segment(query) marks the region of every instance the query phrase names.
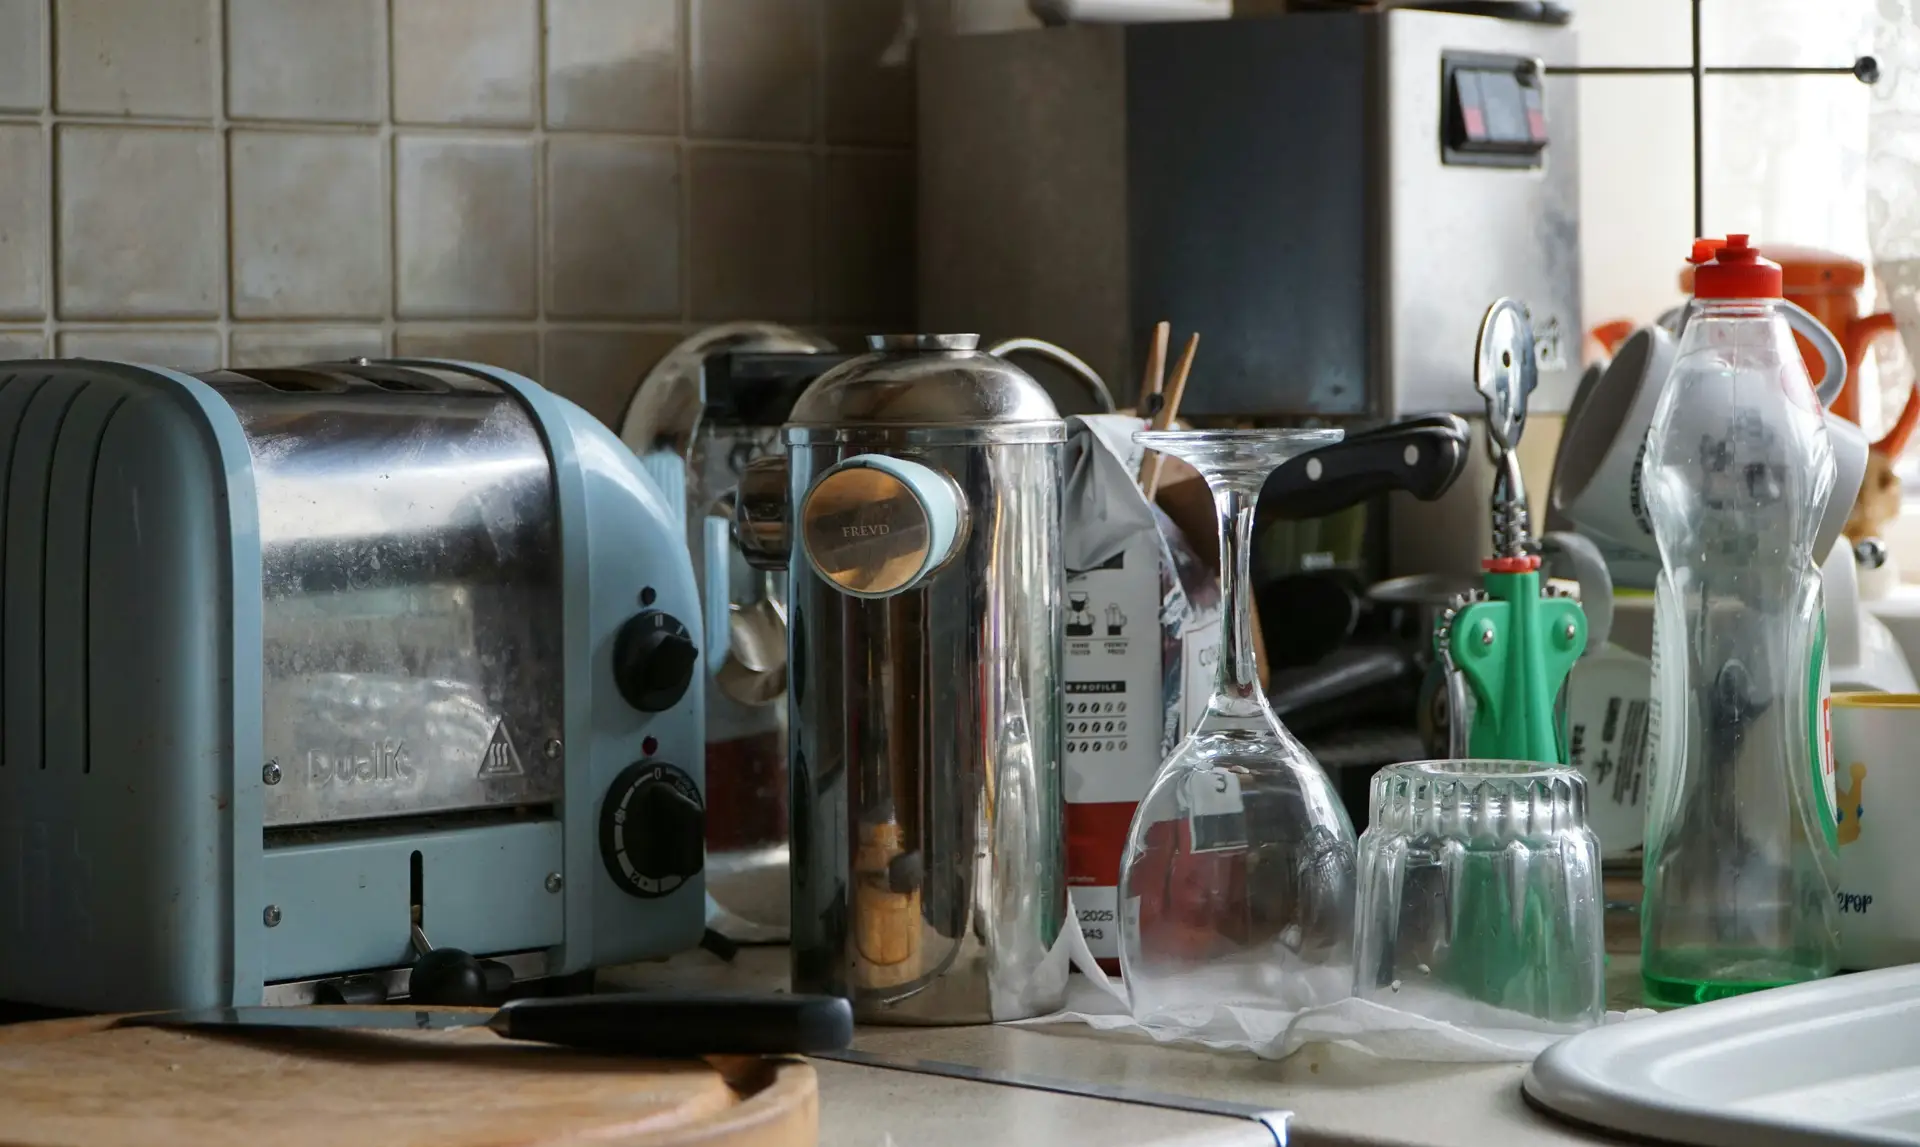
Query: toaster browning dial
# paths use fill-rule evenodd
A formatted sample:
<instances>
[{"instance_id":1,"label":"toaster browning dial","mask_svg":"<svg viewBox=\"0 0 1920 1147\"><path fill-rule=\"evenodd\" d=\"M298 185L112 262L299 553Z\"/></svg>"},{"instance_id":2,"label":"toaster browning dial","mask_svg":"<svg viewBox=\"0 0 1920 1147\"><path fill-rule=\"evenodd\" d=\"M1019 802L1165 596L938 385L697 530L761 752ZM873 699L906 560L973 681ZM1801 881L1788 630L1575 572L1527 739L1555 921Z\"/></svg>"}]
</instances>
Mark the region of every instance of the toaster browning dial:
<instances>
[{"instance_id":1,"label":"toaster browning dial","mask_svg":"<svg viewBox=\"0 0 1920 1147\"><path fill-rule=\"evenodd\" d=\"M630 618L617 633L613 653L613 672L615 683L623 698L635 709L645 712L663 712L678 702L690 686L699 652L685 626L670 614L649 609Z\"/></svg>"},{"instance_id":2,"label":"toaster browning dial","mask_svg":"<svg viewBox=\"0 0 1920 1147\"><path fill-rule=\"evenodd\" d=\"M704 868L704 807L694 780L679 768L661 761L641 761L627 767L616 777L603 802L600 821L600 851L610 876L621 889L640 898L655 898L671 893Z\"/></svg>"}]
</instances>

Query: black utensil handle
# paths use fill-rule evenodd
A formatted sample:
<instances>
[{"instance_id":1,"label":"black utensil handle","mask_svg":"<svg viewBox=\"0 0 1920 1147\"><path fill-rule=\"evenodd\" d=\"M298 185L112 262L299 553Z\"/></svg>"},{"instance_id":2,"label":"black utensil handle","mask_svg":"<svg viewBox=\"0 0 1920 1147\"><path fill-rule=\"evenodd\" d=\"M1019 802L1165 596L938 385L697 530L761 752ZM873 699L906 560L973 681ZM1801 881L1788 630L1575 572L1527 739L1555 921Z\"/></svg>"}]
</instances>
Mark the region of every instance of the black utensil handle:
<instances>
[{"instance_id":1,"label":"black utensil handle","mask_svg":"<svg viewBox=\"0 0 1920 1147\"><path fill-rule=\"evenodd\" d=\"M1373 430L1294 458L1277 469L1263 487L1260 508L1263 519L1294 521L1326 516L1382 493L1401 489L1426 502L1442 496L1464 469L1471 437L1465 421L1451 414L1417 418Z\"/></svg>"},{"instance_id":2,"label":"black utensil handle","mask_svg":"<svg viewBox=\"0 0 1920 1147\"><path fill-rule=\"evenodd\" d=\"M1334 571L1318 571L1281 577L1261 588L1257 595L1261 620L1268 634L1267 651L1271 668L1278 669L1315 664L1351 637L1360 613L1360 596L1349 575Z\"/></svg>"},{"instance_id":3,"label":"black utensil handle","mask_svg":"<svg viewBox=\"0 0 1920 1147\"><path fill-rule=\"evenodd\" d=\"M840 1049L852 1043L853 1019L848 1001L837 997L802 995L661 991L557 998L530 998L512 1002L500 1010L490 1025L503 1036L593 1050L662 1057L685 1057L715 1054L794 1054Z\"/></svg>"}]
</instances>

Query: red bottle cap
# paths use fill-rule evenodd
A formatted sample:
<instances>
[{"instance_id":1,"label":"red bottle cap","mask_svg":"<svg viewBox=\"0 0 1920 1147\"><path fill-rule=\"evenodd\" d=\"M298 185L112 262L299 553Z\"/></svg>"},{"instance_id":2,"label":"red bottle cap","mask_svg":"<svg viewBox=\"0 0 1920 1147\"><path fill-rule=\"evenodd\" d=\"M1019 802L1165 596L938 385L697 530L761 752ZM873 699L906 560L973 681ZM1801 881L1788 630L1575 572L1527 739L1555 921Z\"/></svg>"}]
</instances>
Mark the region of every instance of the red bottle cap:
<instances>
[{"instance_id":1,"label":"red bottle cap","mask_svg":"<svg viewBox=\"0 0 1920 1147\"><path fill-rule=\"evenodd\" d=\"M1751 246L1747 234L1731 234L1725 240L1699 239L1695 241L1689 261L1695 265L1694 292L1696 298L1780 298L1783 292L1783 275L1780 265L1760 257L1758 248Z\"/></svg>"}]
</instances>

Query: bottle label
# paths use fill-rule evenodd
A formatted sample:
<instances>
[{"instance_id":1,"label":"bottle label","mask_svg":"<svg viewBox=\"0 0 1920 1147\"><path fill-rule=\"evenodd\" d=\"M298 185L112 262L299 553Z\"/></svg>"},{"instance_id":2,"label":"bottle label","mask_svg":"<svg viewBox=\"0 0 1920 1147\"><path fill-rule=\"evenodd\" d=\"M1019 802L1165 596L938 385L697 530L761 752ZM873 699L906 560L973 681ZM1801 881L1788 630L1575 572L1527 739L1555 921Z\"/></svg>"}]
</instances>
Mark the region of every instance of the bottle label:
<instances>
[{"instance_id":1,"label":"bottle label","mask_svg":"<svg viewBox=\"0 0 1920 1147\"><path fill-rule=\"evenodd\" d=\"M1650 865L1662 846L1678 806L1678 794L1685 772L1687 750L1690 740L1686 677L1689 665L1685 642L1686 625L1683 606L1669 575L1663 569L1656 578L1651 657L1646 759L1649 771L1643 844Z\"/></svg>"},{"instance_id":2,"label":"bottle label","mask_svg":"<svg viewBox=\"0 0 1920 1147\"><path fill-rule=\"evenodd\" d=\"M1650 510L1645 495L1645 469L1649 445L1648 439L1643 437L1634 459L1630 473L1629 492L1631 513L1641 530L1649 537L1653 536Z\"/></svg>"},{"instance_id":3,"label":"bottle label","mask_svg":"<svg viewBox=\"0 0 1920 1147\"><path fill-rule=\"evenodd\" d=\"M1183 790L1188 806L1190 851L1194 853L1244 851L1247 847L1245 810L1238 776L1223 767L1210 770L1197 770L1186 779Z\"/></svg>"},{"instance_id":4,"label":"bottle label","mask_svg":"<svg viewBox=\"0 0 1920 1147\"><path fill-rule=\"evenodd\" d=\"M1836 810L1837 806L1836 776L1831 739L1831 692L1826 651L1827 630L1825 614L1823 610L1818 615L1809 669L1808 728L1814 797L1821 828L1830 849L1838 847Z\"/></svg>"}]
</instances>

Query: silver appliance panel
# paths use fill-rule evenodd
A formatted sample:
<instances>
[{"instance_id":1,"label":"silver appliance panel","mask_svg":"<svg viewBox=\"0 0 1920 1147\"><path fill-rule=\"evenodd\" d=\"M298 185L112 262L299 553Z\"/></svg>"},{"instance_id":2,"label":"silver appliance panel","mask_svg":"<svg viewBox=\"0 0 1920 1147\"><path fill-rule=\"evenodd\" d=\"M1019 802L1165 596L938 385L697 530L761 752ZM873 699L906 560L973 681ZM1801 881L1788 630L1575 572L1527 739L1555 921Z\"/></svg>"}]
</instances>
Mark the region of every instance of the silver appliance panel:
<instances>
[{"instance_id":1,"label":"silver appliance panel","mask_svg":"<svg viewBox=\"0 0 1920 1147\"><path fill-rule=\"evenodd\" d=\"M560 561L552 469L542 437L516 399L494 385L460 375L409 368L355 366L358 376L315 370L228 372L207 376L238 414L253 458L263 556L265 825L293 826L556 802L562 795L563 674Z\"/></svg>"},{"instance_id":2,"label":"silver appliance panel","mask_svg":"<svg viewBox=\"0 0 1920 1147\"><path fill-rule=\"evenodd\" d=\"M1563 75L1545 77L1545 103L1551 138L1536 168L1503 167L1443 161L1437 134L1443 119L1442 61L1465 53L1532 58L1553 66L1576 63L1576 35L1565 27L1397 8L1377 20L1384 65L1378 106L1384 110L1383 196L1387 310L1377 328L1391 397L1386 409L1396 415L1438 412L1481 413L1480 400L1472 385L1475 340L1487 306L1497 297L1512 297L1528 304L1536 337L1540 384L1529 400L1530 411L1566 411L1578 380L1582 334L1578 219L1577 78Z\"/></svg>"},{"instance_id":3,"label":"silver appliance panel","mask_svg":"<svg viewBox=\"0 0 1920 1147\"><path fill-rule=\"evenodd\" d=\"M1533 411L1564 411L1576 385L1582 323L1578 247L1578 105L1574 78L1545 75L1541 148L1524 158L1461 154L1451 138L1450 68L1577 64L1577 37L1570 28L1474 15L1393 8L1179 23L1083 26L924 39L916 46L919 93L919 316L922 328L1029 332L1075 347L1098 372L1128 388L1140 376L1155 322L1206 335L1181 409L1195 418L1354 418L1367 423L1431 412L1479 412L1470 374L1480 317L1492 299L1512 295L1531 306L1543 360Z\"/></svg>"}]
</instances>

